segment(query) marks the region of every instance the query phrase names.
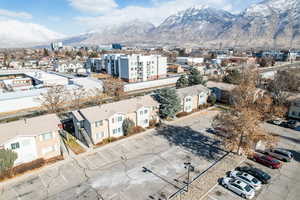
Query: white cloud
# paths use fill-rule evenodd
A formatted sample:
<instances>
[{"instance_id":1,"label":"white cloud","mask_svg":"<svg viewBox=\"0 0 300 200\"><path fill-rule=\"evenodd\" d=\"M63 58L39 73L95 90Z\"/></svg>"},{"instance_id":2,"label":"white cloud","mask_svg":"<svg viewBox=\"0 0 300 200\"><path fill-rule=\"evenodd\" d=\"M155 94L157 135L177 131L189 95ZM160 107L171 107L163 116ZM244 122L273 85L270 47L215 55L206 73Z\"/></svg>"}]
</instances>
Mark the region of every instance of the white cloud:
<instances>
[{"instance_id":1,"label":"white cloud","mask_svg":"<svg viewBox=\"0 0 300 200\"><path fill-rule=\"evenodd\" d=\"M89 28L101 28L106 26L115 25L131 20L138 19L151 22L156 25L160 24L161 22L169 16L177 12L188 8L196 5L197 6L206 5L231 11L232 5L226 0L206 0L208 1L200 0L171 0L163 2L156 0L152 0L152 6L148 7L136 6L129 6L122 8L111 8L110 12L104 13L99 16L90 16L76 17L75 19L81 23Z\"/></svg>"},{"instance_id":2,"label":"white cloud","mask_svg":"<svg viewBox=\"0 0 300 200\"><path fill-rule=\"evenodd\" d=\"M21 18L22 19L31 19L32 17L33 16L29 13L25 12L17 12L1 9L0 10L0 16L5 17Z\"/></svg>"},{"instance_id":3,"label":"white cloud","mask_svg":"<svg viewBox=\"0 0 300 200\"><path fill-rule=\"evenodd\" d=\"M27 45L42 43L57 39L64 37L64 35L54 32L41 25L31 23L23 22L16 20L6 20L0 19L0 27L6 27L0 29L0 48L7 47L16 47L29 46Z\"/></svg>"},{"instance_id":4,"label":"white cloud","mask_svg":"<svg viewBox=\"0 0 300 200\"><path fill-rule=\"evenodd\" d=\"M113 0L67 0L69 1L71 6L83 12L98 14L107 13L107 12L117 8L118 4Z\"/></svg>"}]
</instances>

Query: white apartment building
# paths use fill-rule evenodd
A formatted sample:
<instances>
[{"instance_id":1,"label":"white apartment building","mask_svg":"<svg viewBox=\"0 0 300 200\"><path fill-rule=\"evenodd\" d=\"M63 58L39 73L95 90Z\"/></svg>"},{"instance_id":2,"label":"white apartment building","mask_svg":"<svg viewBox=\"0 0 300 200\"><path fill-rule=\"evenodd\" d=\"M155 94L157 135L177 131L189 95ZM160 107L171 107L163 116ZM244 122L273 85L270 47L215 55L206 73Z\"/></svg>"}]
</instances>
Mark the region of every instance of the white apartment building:
<instances>
[{"instance_id":1,"label":"white apartment building","mask_svg":"<svg viewBox=\"0 0 300 200\"><path fill-rule=\"evenodd\" d=\"M134 54L130 55L114 54L107 54L103 56L103 65L108 74L118 77L126 81L131 82L139 82L164 78L167 76L167 58L160 55L148 55Z\"/></svg>"}]
</instances>

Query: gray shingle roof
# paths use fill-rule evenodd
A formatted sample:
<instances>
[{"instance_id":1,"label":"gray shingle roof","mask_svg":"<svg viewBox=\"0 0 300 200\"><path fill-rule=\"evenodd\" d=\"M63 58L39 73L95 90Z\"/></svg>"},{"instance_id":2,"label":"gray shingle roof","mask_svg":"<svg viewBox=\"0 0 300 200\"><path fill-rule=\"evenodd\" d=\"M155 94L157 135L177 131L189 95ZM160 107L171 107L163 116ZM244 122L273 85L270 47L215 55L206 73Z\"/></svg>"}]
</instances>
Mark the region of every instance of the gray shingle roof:
<instances>
[{"instance_id":1,"label":"gray shingle roof","mask_svg":"<svg viewBox=\"0 0 300 200\"><path fill-rule=\"evenodd\" d=\"M208 93L209 91L210 90L206 87L202 85L195 85L193 86L188 87L184 88L181 88L176 90L177 93L180 98L183 98L187 96L193 96L198 95L202 92Z\"/></svg>"},{"instance_id":2,"label":"gray shingle roof","mask_svg":"<svg viewBox=\"0 0 300 200\"><path fill-rule=\"evenodd\" d=\"M94 121L106 119L117 113L121 113L125 114L134 112L140 108L144 106L148 107L151 106L156 106L160 105L150 96L148 95L146 96L138 97L120 101L115 102L87 108L83 109L79 111L85 118L91 122L96 122Z\"/></svg>"},{"instance_id":3,"label":"gray shingle roof","mask_svg":"<svg viewBox=\"0 0 300 200\"><path fill-rule=\"evenodd\" d=\"M36 136L45 133L59 130L59 129L58 125L61 123L58 117L54 114L48 114L50 115L46 115L30 118L24 119L16 121L5 123L0 124L0 144L2 144L9 140L14 138L17 136Z\"/></svg>"}]
</instances>

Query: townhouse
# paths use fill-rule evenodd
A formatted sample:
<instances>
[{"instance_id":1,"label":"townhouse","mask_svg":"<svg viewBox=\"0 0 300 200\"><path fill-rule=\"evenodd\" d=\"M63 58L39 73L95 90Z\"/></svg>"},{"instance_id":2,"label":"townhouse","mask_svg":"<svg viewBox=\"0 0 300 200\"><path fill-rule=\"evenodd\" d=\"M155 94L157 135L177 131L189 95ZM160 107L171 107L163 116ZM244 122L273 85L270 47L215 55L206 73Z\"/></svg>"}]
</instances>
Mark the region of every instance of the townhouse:
<instances>
[{"instance_id":1,"label":"townhouse","mask_svg":"<svg viewBox=\"0 0 300 200\"><path fill-rule=\"evenodd\" d=\"M176 90L177 94L181 100L182 112L191 112L194 110L199 108L199 106L207 104L207 100L209 95L210 95L210 90L204 86L202 85L194 85L194 86L178 89Z\"/></svg>"},{"instance_id":2,"label":"townhouse","mask_svg":"<svg viewBox=\"0 0 300 200\"><path fill-rule=\"evenodd\" d=\"M233 99L232 98L231 93L234 89L237 86L233 84L224 83L220 82L208 81L207 84L207 86L215 96L217 101L223 103L229 104L233 103Z\"/></svg>"},{"instance_id":3,"label":"townhouse","mask_svg":"<svg viewBox=\"0 0 300 200\"><path fill-rule=\"evenodd\" d=\"M37 159L42 158L47 159L61 155L60 144L60 139L59 132L61 125L59 118L54 114L47 115L41 116L16 121L2 124L0 124L0 148L11 149L17 153L18 157L14 164L14 165L18 165L24 163L30 162Z\"/></svg>"},{"instance_id":4,"label":"townhouse","mask_svg":"<svg viewBox=\"0 0 300 200\"><path fill-rule=\"evenodd\" d=\"M157 113L159 108L159 104L150 96L141 96L143 97L138 97L120 101L87 108L72 112L72 116L75 129L75 137L82 141L86 143L86 136L94 144L100 143L103 139L113 137L119 137L124 135L122 125L123 127L123 121L127 118L131 119L134 122L135 126L139 126L144 128L148 127L151 120L158 121L158 117Z\"/></svg>"}]
</instances>

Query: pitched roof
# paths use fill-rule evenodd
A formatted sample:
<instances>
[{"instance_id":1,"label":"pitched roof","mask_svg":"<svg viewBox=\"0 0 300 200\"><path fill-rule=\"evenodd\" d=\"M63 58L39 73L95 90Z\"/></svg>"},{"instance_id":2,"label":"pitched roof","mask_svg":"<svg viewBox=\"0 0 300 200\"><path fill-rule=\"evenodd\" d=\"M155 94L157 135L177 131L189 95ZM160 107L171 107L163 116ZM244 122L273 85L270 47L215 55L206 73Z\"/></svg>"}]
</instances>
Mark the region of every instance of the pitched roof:
<instances>
[{"instance_id":1,"label":"pitched roof","mask_svg":"<svg viewBox=\"0 0 300 200\"><path fill-rule=\"evenodd\" d=\"M180 98L183 98L187 96L193 96L198 95L202 92L209 92L209 89L208 88L204 86L199 84L200 85L189 86L191 87L181 88L176 90L177 93Z\"/></svg>"},{"instance_id":2,"label":"pitched roof","mask_svg":"<svg viewBox=\"0 0 300 200\"><path fill-rule=\"evenodd\" d=\"M147 95L147 96L138 97L120 101L115 102L87 108L79 110L80 113L88 120L92 122L94 122L98 120L101 120L106 119L117 113L125 113L123 114L131 113L136 111L142 107L157 106L158 102L154 100L151 96ZM77 111L73 111L73 114L76 116L75 112Z\"/></svg>"},{"instance_id":3,"label":"pitched roof","mask_svg":"<svg viewBox=\"0 0 300 200\"><path fill-rule=\"evenodd\" d=\"M24 119L16 121L0 124L0 144L2 144L9 140L14 138L17 136L36 136L45 133L59 130L59 129L58 125L61 123L58 117L54 114L48 114L50 115L46 115L30 118Z\"/></svg>"},{"instance_id":4,"label":"pitched roof","mask_svg":"<svg viewBox=\"0 0 300 200\"><path fill-rule=\"evenodd\" d=\"M210 88L218 88L225 91L229 91L233 90L236 86L237 85L231 84L220 82L208 81L207 83L207 87Z\"/></svg>"}]
</instances>

